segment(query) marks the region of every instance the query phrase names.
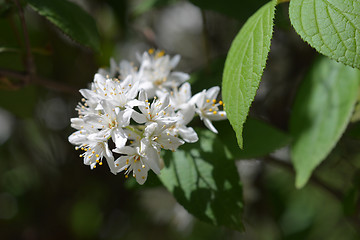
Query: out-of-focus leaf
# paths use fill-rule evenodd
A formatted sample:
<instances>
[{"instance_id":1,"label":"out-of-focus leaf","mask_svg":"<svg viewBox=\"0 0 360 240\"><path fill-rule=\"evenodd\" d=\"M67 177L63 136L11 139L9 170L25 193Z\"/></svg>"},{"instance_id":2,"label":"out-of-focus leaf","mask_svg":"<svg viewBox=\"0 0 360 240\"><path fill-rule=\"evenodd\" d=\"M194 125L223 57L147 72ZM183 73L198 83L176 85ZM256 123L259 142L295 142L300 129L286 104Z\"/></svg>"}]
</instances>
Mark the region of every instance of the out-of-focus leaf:
<instances>
[{"instance_id":1,"label":"out-of-focus leaf","mask_svg":"<svg viewBox=\"0 0 360 240\"><path fill-rule=\"evenodd\" d=\"M178 0L147 0L143 1L135 7L135 8L132 14L136 17L152 9L152 8L164 6L173 3L174 3Z\"/></svg>"},{"instance_id":2,"label":"out-of-focus leaf","mask_svg":"<svg viewBox=\"0 0 360 240\"><path fill-rule=\"evenodd\" d=\"M271 1L256 12L244 25L234 40L229 51L226 61L224 71L222 87L222 92L228 118L237 135L238 143L241 148L243 147L243 137L242 139L243 125L246 120L250 106L254 98L259 85L262 74L266 64L266 60L270 49L270 45L273 29L273 22L275 11L276 1Z\"/></svg>"},{"instance_id":3,"label":"out-of-focus leaf","mask_svg":"<svg viewBox=\"0 0 360 240\"><path fill-rule=\"evenodd\" d=\"M66 0L28 0L31 7L37 12L51 22L72 39L77 42L83 45L91 48L97 51L101 50L100 49L100 41L99 34L97 29L96 24L93 18L81 8L77 5L73 3Z\"/></svg>"},{"instance_id":4,"label":"out-of-focus leaf","mask_svg":"<svg viewBox=\"0 0 360 240\"><path fill-rule=\"evenodd\" d=\"M291 22L298 34L307 42L319 52L335 60L350 66L355 67L360 69L360 1L356 0L291 0L290 3L289 13Z\"/></svg>"},{"instance_id":5,"label":"out-of-focus leaf","mask_svg":"<svg viewBox=\"0 0 360 240\"><path fill-rule=\"evenodd\" d=\"M6 17L14 11L14 7L15 7L14 3L12 1L10 2L6 2L0 3L0 18Z\"/></svg>"},{"instance_id":6,"label":"out-of-focus leaf","mask_svg":"<svg viewBox=\"0 0 360 240\"><path fill-rule=\"evenodd\" d=\"M187 144L178 149L176 152L167 152L164 157L166 166L161 172L160 179L167 188L175 197L180 204L192 214L201 220L219 226L226 226L238 230L243 230L241 218L243 210L242 192L242 188L236 167L234 161L230 159L225 146L217 137L217 135L207 130L198 131L199 138L199 142L192 144Z\"/></svg>"},{"instance_id":7,"label":"out-of-focus leaf","mask_svg":"<svg viewBox=\"0 0 360 240\"><path fill-rule=\"evenodd\" d=\"M244 125L244 130L243 134L244 140L244 149L242 150L238 147L235 133L228 122L229 121L223 121L215 124L219 132L218 136L227 147L232 154L235 159L246 159L259 157L264 156L290 143L290 136L283 132L277 129L262 121L251 118L249 117Z\"/></svg>"},{"instance_id":8,"label":"out-of-focus leaf","mask_svg":"<svg viewBox=\"0 0 360 240\"><path fill-rule=\"evenodd\" d=\"M291 153L296 172L296 186L299 188L304 186L310 177L312 172L326 157L338 141L345 129L350 119L357 97L360 76L359 70L351 68L326 58L323 58L316 62L300 88L294 104L293 110L290 121L290 130L294 140Z\"/></svg>"},{"instance_id":9,"label":"out-of-focus leaf","mask_svg":"<svg viewBox=\"0 0 360 240\"><path fill-rule=\"evenodd\" d=\"M90 199L88 200L82 200L76 203L73 207L71 215L71 226L76 235L81 238L88 238L96 235L100 227L102 220L102 215L98 205Z\"/></svg>"},{"instance_id":10,"label":"out-of-focus leaf","mask_svg":"<svg viewBox=\"0 0 360 240\"><path fill-rule=\"evenodd\" d=\"M25 118L27 117L31 117L33 113L37 100L37 89L33 86L27 86L29 87L25 87L18 90L0 90L0 107L5 109L19 117Z\"/></svg>"},{"instance_id":11,"label":"out-of-focus leaf","mask_svg":"<svg viewBox=\"0 0 360 240\"><path fill-rule=\"evenodd\" d=\"M215 0L190 0L193 4L203 9L207 9L217 11L228 16L232 17L244 22L259 8L263 5L269 1L265 0L253 0L249 1L237 0L225 0L221 1Z\"/></svg>"}]
</instances>

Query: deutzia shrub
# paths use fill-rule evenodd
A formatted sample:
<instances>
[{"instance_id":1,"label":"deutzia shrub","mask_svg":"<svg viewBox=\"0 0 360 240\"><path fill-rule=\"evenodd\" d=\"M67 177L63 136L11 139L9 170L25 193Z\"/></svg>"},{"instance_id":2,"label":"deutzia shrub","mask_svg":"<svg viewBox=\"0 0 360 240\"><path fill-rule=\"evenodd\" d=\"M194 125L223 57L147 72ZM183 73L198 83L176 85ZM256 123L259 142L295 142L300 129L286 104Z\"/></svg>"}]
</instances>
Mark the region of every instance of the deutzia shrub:
<instances>
[{"instance_id":1,"label":"deutzia shrub","mask_svg":"<svg viewBox=\"0 0 360 240\"><path fill-rule=\"evenodd\" d=\"M211 122L226 119L226 114L223 110L223 102L217 100L220 88L216 86L191 96L191 85L187 81L190 76L186 73L173 71L181 59L179 55L172 57L165 55L164 51L156 51L152 49L138 56L139 68L131 63L124 60L118 64L112 59L110 63L110 69L100 69L94 77L89 89L80 89L83 99L76 108L80 117L71 119L71 126L78 130L69 136L69 142L84 152L79 156L84 158L84 164L89 165L93 169L102 164L105 159L112 173L124 172L126 179L131 173L140 185L146 181L149 169L159 175L162 165L161 150L164 149L174 151L181 145L185 143L192 143L198 141L198 136L192 127L187 126L195 116L199 116L207 128L216 133L218 132ZM115 152L120 156L116 160L114 156Z\"/></svg>"}]
</instances>

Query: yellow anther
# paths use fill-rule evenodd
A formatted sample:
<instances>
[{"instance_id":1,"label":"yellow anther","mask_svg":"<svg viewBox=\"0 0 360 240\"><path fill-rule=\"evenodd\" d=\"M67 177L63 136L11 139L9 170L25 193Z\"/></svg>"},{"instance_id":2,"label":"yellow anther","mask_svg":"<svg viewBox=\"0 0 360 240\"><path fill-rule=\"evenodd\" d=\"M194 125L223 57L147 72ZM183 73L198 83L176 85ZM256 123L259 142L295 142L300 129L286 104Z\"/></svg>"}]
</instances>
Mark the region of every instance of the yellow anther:
<instances>
[{"instance_id":1,"label":"yellow anther","mask_svg":"<svg viewBox=\"0 0 360 240\"><path fill-rule=\"evenodd\" d=\"M213 99L212 102L215 103L216 103L216 99Z\"/></svg>"},{"instance_id":2,"label":"yellow anther","mask_svg":"<svg viewBox=\"0 0 360 240\"><path fill-rule=\"evenodd\" d=\"M139 172L142 172L140 171L142 170L138 169Z\"/></svg>"},{"instance_id":3,"label":"yellow anther","mask_svg":"<svg viewBox=\"0 0 360 240\"><path fill-rule=\"evenodd\" d=\"M217 111L214 111L213 114L217 114Z\"/></svg>"},{"instance_id":4,"label":"yellow anther","mask_svg":"<svg viewBox=\"0 0 360 240\"><path fill-rule=\"evenodd\" d=\"M142 179L145 179L144 175L143 177L142 175Z\"/></svg>"},{"instance_id":5,"label":"yellow anther","mask_svg":"<svg viewBox=\"0 0 360 240\"><path fill-rule=\"evenodd\" d=\"M142 165L142 168L145 168L145 165Z\"/></svg>"},{"instance_id":6,"label":"yellow anther","mask_svg":"<svg viewBox=\"0 0 360 240\"><path fill-rule=\"evenodd\" d=\"M222 105L224 103L221 101L219 101L219 104Z\"/></svg>"},{"instance_id":7,"label":"yellow anther","mask_svg":"<svg viewBox=\"0 0 360 240\"><path fill-rule=\"evenodd\" d=\"M148 51L149 54L153 54L155 50L152 48L151 47Z\"/></svg>"},{"instance_id":8,"label":"yellow anther","mask_svg":"<svg viewBox=\"0 0 360 240\"><path fill-rule=\"evenodd\" d=\"M98 158L99 158L99 154L94 155Z\"/></svg>"},{"instance_id":9,"label":"yellow anther","mask_svg":"<svg viewBox=\"0 0 360 240\"><path fill-rule=\"evenodd\" d=\"M210 107L209 111L211 112L212 110Z\"/></svg>"},{"instance_id":10,"label":"yellow anther","mask_svg":"<svg viewBox=\"0 0 360 240\"><path fill-rule=\"evenodd\" d=\"M99 160L96 160L96 163L99 163Z\"/></svg>"},{"instance_id":11,"label":"yellow anther","mask_svg":"<svg viewBox=\"0 0 360 240\"><path fill-rule=\"evenodd\" d=\"M119 166L119 164L116 164L116 166Z\"/></svg>"},{"instance_id":12,"label":"yellow anther","mask_svg":"<svg viewBox=\"0 0 360 240\"><path fill-rule=\"evenodd\" d=\"M93 168L96 168L96 165L94 165Z\"/></svg>"},{"instance_id":13,"label":"yellow anther","mask_svg":"<svg viewBox=\"0 0 360 240\"><path fill-rule=\"evenodd\" d=\"M130 141L130 144L133 144L133 141Z\"/></svg>"},{"instance_id":14,"label":"yellow anther","mask_svg":"<svg viewBox=\"0 0 360 240\"><path fill-rule=\"evenodd\" d=\"M95 154L95 151L92 151L92 154Z\"/></svg>"},{"instance_id":15,"label":"yellow anther","mask_svg":"<svg viewBox=\"0 0 360 240\"><path fill-rule=\"evenodd\" d=\"M222 114L221 112L221 116L224 116L223 112Z\"/></svg>"},{"instance_id":16,"label":"yellow anther","mask_svg":"<svg viewBox=\"0 0 360 240\"><path fill-rule=\"evenodd\" d=\"M84 147L81 147L81 150L84 150Z\"/></svg>"},{"instance_id":17,"label":"yellow anther","mask_svg":"<svg viewBox=\"0 0 360 240\"><path fill-rule=\"evenodd\" d=\"M99 165L102 165L102 162L100 162Z\"/></svg>"},{"instance_id":18,"label":"yellow anther","mask_svg":"<svg viewBox=\"0 0 360 240\"><path fill-rule=\"evenodd\" d=\"M125 178L128 178L128 175L125 175Z\"/></svg>"},{"instance_id":19,"label":"yellow anther","mask_svg":"<svg viewBox=\"0 0 360 240\"><path fill-rule=\"evenodd\" d=\"M92 156L87 157L90 159L91 157Z\"/></svg>"},{"instance_id":20,"label":"yellow anther","mask_svg":"<svg viewBox=\"0 0 360 240\"><path fill-rule=\"evenodd\" d=\"M211 101L208 99L205 101L208 103Z\"/></svg>"},{"instance_id":21,"label":"yellow anther","mask_svg":"<svg viewBox=\"0 0 360 240\"><path fill-rule=\"evenodd\" d=\"M124 170L127 171L127 167L125 167Z\"/></svg>"}]
</instances>

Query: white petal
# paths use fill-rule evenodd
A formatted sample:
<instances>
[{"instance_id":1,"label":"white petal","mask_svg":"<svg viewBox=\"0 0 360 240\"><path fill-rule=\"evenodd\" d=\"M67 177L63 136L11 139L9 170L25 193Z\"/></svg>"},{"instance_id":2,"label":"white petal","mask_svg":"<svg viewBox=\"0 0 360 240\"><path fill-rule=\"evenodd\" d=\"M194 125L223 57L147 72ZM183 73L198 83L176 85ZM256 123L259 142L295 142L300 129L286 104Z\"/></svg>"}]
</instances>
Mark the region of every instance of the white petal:
<instances>
[{"instance_id":1,"label":"white petal","mask_svg":"<svg viewBox=\"0 0 360 240\"><path fill-rule=\"evenodd\" d=\"M145 156L143 159L148 166L155 172L153 173L160 174L160 158L159 154L157 150L151 146L150 146L146 149Z\"/></svg>"},{"instance_id":2,"label":"white petal","mask_svg":"<svg viewBox=\"0 0 360 240\"><path fill-rule=\"evenodd\" d=\"M177 130L179 130L179 134L183 140L189 143L193 143L198 141L198 136L194 129L190 127L182 127Z\"/></svg>"},{"instance_id":3,"label":"white petal","mask_svg":"<svg viewBox=\"0 0 360 240\"><path fill-rule=\"evenodd\" d=\"M206 95L207 99L213 100L211 99L216 99L218 94L220 90L221 89L217 86L215 86L213 87L208 90L207 89Z\"/></svg>"},{"instance_id":4,"label":"white petal","mask_svg":"<svg viewBox=\"0 0 360 240\"><path fill-rule=\"evenodd\" d=\"M218 132L211 122L208 118L204 118L203 121L206 127L213 132L217 134Z\"/></svg>"},{"instance_id":5,"label":"white petal","mask_svg":"<svg viewBox=\"0 0 360 240\"><path fill-rule=\"evenodd\" d=\"M146 122L147 121L146 117L142 114L139 113L135 111L132 114L132 119L136 122L140 124L142 124Z\"/></svg>"},{"instance_id":6,"label":"white petal","mask_svg":"<svg viewBox=\"0 0 360 240\"><path fill-rule=\"evenodd\" d=\"M181 57L180 55L176 55L170 60L170 64L169 64L171 68L175 68L178 64L181 58Z\"/></svg>"},{"instance_id":7,"label":"white petal","mask_svg":"<svg viewBox=\"0 0 360 240\"><path fill-rule=\"evenodd\" d=\"M135 149L133 147L127 146L122 146L124 147L114 149L113 152L120 153L120 154L133 155L137 153Z\"/></svg>"},{"instance_id":8,"label":"white petal","mask_svg":"<svg viewBox=\"0 0 360 240\"><path fill-rule=\"evenodd\" d=\"M125 146L126 142L127 142L127 138L125 137L123 132L118 129L114 129L116 130L113 130L111 135L112 139L114 142L117 148L121 148L121 147Z\"/></svg>"},{"instance_id":9,"label":"white petal","mask_svg":"<svg viewBox=\"0 0 360 240\"><path fill-rule=\"evenodd\" d=\"M104 145L104 155L106 159L111 172L116 175L117 172L116 171L114 163L114 158L112 153L108 147L108 146L105 142Z\"/></svg>"}]
</instances>

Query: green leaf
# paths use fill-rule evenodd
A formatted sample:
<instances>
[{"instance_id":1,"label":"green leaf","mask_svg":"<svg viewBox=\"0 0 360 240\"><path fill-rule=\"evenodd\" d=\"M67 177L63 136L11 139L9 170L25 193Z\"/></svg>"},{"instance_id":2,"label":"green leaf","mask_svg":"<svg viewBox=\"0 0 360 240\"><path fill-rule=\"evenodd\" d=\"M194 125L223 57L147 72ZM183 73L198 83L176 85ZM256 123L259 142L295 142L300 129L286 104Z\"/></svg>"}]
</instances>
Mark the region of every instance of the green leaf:
<instances>
[{"instance_id":1,"label":"green leaf","mask_svg":"<svg viewBox=\"0 0 360 240\"><path fill-rule=\"evenodd\" d=\"M242 150L239 148L236 142L236 136L228 121L222 121L218 123L215 123L217 128L219 132L218 137L224 142L234 158L237 159L247 159L260 157L265 156L279 148L283 147L290 143L291 137L285 133L273 127L265 122L253 118L249 118L244 125L244 130L243 134L244 138L244 149Z\"/></svg>"},{"instance_id":2,"label":"green leaf","mask_svg":"<svg viewBox=\"0 0 360 240\"><path fill-rule=\"evenodd\" d=\"M356 0L291 0L289 12L291 22L297 33L307 42L319 52L335 60L350 66L355 67L360 69L360 1Z\"/></svg>"},{"instance_id":3,"label":"green leaf","mask_svg":"<svg viewBox=\"0 0 360 240\"><path fill-rule=\"evenodd\" d=\"M276 1L271 1L260 9L247 21L238 34L232 44L227 57L224 70L222 87L223 89L223 99L226 105L226 110L228 118L237 135L238 143L241 148L243 147L243 141L242 137L243 125L246 120L250 106L256 94L270 48L270 44L273 30L273 23Z\"/></svg>"},{"instance_id":4,"label":"green leaf","mask_svg":"<svg viewBox=\"0 0 360 240\"><path fill-rule=\"evenodd\" d=\"M169 191L173 193L178 202L184 206L189 212L201 220L216 225L222 225L239 231L243 229L241 219L243 209L242 192L242 188L236 167L234 161L228 157L229 155L225 146L222 142L218 140L217 135L207 130L197 131L200 139L197 143L184 145L175 152L167 152L164 157L166 167L161 171L160 179Z\"/></svg>"},{"instance_id":5,"label":"green leaf","mask_svg":"<svg viewBox=\"0 0 360 240\"><path fill-rule=\"evenodd\" d=\"M72 39L77 42L83 45L91 48L97 51L101 50L100 49L100 40L98 31L94 19L87 13L77 5L66 0L28 0L31 7L41 15L51 22Z\"/></svg>"},{"instance_id":6,"label":"green leaf","mask_svg":"<svg viewBox=\"0 0 360 240\"><path fill-rule=\"evenodd\" d=\"M199 7L203 9L213 10L245 22L251 15L254 12L263 5L269 1L265 0L253 0L249 1L233 0L221 0L223 1L215 0L190 0L190 2Z\"/></svg>"},{"instance_id":7,"label":"green leaf","mask_svg":"<svg viewBox=\"0 0 360 240\"><path fill-rule=\"evenodd\" d=\"M296 171L296 186L299 188L304 186L310 177L313 171L326 157L335 145L343 133L349 121L356 102L359 84L360 74L359 70L351 68L326 58L323 58L316 62L301 86L296 97L290 121L290 130L294 140L291 151L291 155Z\"/></svg>"}]
</instances>

